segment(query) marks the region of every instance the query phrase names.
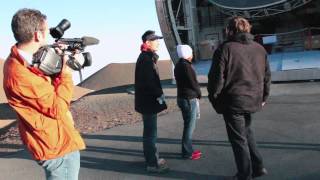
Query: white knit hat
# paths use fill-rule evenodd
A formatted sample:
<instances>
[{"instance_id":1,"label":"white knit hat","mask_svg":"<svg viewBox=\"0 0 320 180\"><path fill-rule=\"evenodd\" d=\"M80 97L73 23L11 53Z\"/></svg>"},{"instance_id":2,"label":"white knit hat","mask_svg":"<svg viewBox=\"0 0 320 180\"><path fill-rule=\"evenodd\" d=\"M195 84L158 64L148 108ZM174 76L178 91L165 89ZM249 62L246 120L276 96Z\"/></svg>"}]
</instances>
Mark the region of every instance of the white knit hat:
<instances>
[{"instance_id":1,"label":"white knit hat","mask_svg":"<svg viewBox=\"0 0 320 180\"><path fill-rule=\"evenodd\" d=\"M191 47L188 45L177 45L177 53L179 58L187 59L193 56L193 52Z\"/></svg>"}]
</instances>

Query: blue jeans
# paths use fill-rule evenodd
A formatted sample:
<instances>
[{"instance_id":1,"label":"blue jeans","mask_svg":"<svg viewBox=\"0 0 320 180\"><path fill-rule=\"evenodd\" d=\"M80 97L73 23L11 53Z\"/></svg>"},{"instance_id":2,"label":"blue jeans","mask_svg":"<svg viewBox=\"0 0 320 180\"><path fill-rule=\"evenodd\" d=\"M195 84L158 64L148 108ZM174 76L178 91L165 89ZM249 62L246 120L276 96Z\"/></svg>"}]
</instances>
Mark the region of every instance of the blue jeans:
<instances>
[{"instance_id":1,"label":"blue jeans","mask_svg":"<svg viewBox=\"0 0 320 180\"><path fill-rule=\"evenodd\" d=\"M78 176L80 168L80 152L78 151L74 151L63 156L55 159L41 161L37 162L44 168L47 180L78 180Z\"/></svg>"},{"instance_id":2,"label":"blue jeans","mask_svg":"<svg viewBox=\"0 0 320 180\"><path fill-rule=\"evenodd\" d=\"M184 122L184 126L182 140L182 156L185 157L190 157L192 154L194 150L192 146L192 135L194 131L197 117L198 108L197 103L197 98L191 99L177 98L177 103L179 107L181 110Z\"/></svg>"},{"instance_id":3,"label":"blue jeans","mask_svg":"<svg viewBox=\"0 0 320 180\"><path fill-rule=\"evenodd\" d=\"M147 166L158 166L158 161L159 157L156 146L157 136L157 114L142 114L143 122L144 126L143 131L143 149L144 155L146 162Z\"/></svg>"}]
</instances>

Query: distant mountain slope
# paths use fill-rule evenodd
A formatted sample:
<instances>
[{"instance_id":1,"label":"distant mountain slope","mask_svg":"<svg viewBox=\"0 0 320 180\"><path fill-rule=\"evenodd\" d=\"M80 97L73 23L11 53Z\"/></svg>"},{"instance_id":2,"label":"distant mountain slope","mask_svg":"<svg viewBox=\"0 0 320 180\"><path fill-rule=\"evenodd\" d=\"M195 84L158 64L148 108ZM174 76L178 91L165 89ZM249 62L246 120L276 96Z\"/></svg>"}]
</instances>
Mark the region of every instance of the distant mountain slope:
<instances>
[{"instance_id":1,"label":"distant mountain slope","mask_svg":"<svg viewBox=\"0 0 320 180\"><path fill-rule=\"evenodd\" d=\"M132 84L134 84L135 63L113 63L106 66L94 74L89 77L77 86L79 86L84 87L89 89L98 90L114 87ZM173 79L172 78L172 65L170 60L159 60L158 63L159 72L161 80Z\"/></svg>"},{"instance_id":2,"label":"distant mountain slope","mask_svg":"<svg viewBox=\"0 0 320 180\"><path fill-rule=\"evenodd\" d=\"M2 84L3 80L3 70L4 60L2 59L0 59L0 105L1 103L5 103L7 102L5 94L3 88L3 82Z\"/></svg>"}]
</instances>

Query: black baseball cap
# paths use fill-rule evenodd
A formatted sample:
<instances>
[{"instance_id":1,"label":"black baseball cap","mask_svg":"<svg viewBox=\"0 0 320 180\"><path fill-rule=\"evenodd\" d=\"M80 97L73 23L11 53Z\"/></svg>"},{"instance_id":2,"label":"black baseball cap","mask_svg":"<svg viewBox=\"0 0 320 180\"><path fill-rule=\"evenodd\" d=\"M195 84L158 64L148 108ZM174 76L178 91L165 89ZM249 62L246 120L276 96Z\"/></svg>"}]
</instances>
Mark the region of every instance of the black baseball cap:
<instances>
[{"instance_id":1,"label":"black baseball cap","mask_svg":"<svg viewBox=\"0 0 320 180\"><path fill-rule=\"evenodd\" d=\"M163 37L161 36L156 35L155 32L156 31L149 30L145 32L142 36L142 40L143 42L156 40L159 39L163 39Z\"/></svg>"}]
</instances>

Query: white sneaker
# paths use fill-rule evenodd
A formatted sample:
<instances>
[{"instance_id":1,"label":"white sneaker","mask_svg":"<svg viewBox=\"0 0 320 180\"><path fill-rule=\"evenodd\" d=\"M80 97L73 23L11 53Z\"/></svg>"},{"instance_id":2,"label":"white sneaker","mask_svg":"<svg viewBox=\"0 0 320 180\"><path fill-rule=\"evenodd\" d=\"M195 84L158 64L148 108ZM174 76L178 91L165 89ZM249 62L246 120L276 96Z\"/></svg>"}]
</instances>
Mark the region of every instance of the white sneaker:
<instances>
[{"instance_id":1,"label":"white sneaker","mask_svg":"<svg viewBox=\"0 0 320 180\"><path fill-rule=\"evenodd\" d=\"M166 159L159 159L158 162L158 166L147 166L147 172L154 173L165 173L169 171L169 168L165 160Z\"/></svg>"}]
</instances>

